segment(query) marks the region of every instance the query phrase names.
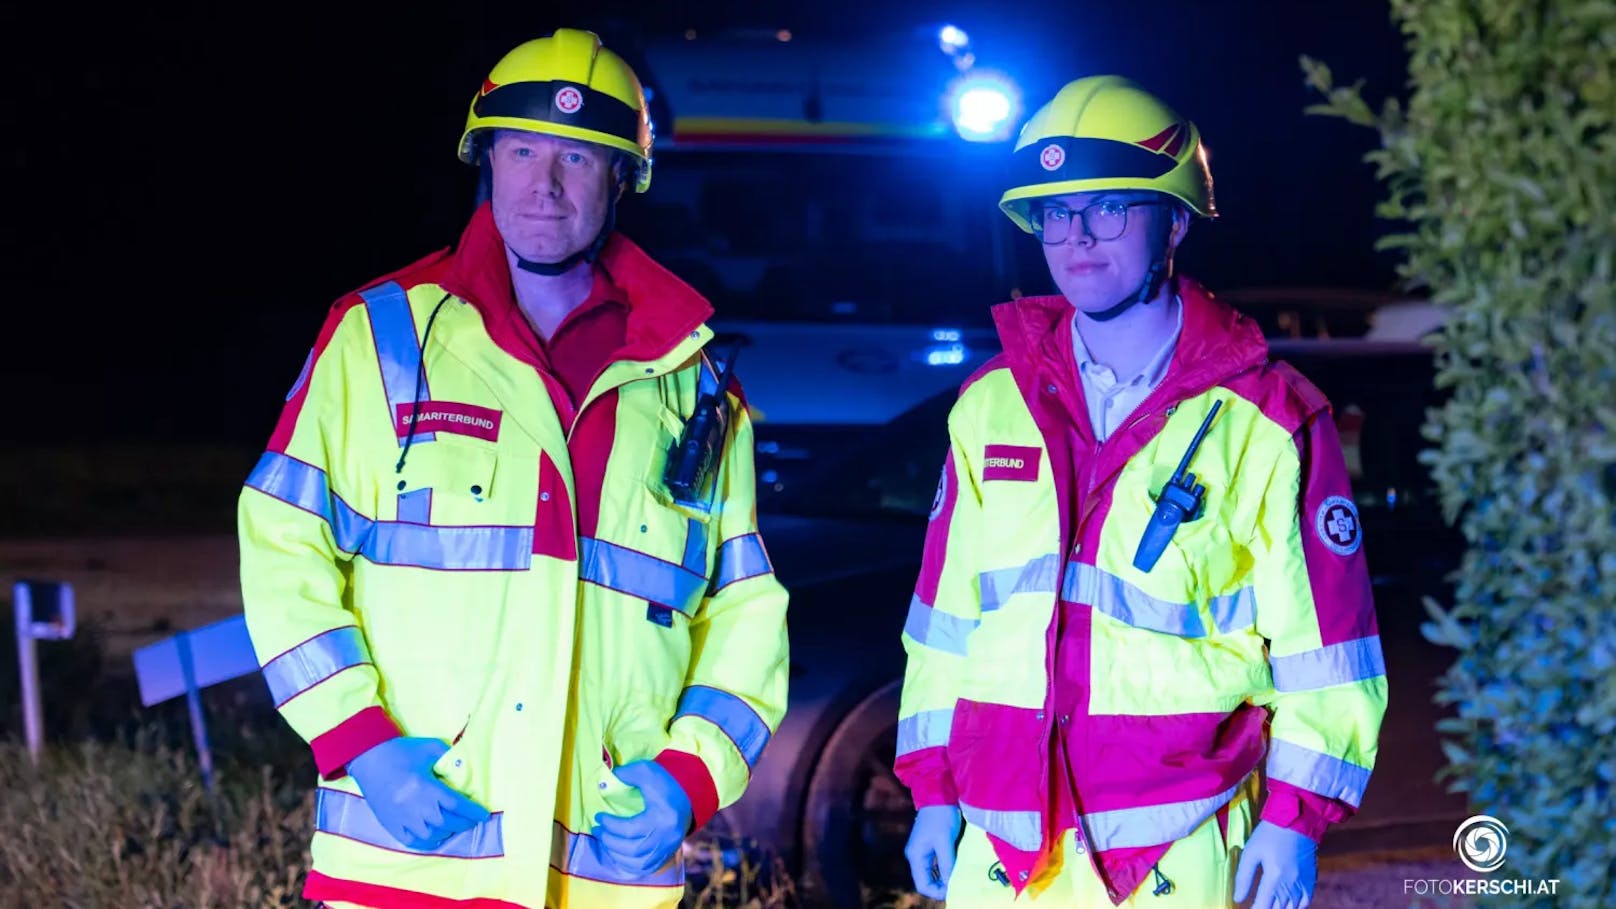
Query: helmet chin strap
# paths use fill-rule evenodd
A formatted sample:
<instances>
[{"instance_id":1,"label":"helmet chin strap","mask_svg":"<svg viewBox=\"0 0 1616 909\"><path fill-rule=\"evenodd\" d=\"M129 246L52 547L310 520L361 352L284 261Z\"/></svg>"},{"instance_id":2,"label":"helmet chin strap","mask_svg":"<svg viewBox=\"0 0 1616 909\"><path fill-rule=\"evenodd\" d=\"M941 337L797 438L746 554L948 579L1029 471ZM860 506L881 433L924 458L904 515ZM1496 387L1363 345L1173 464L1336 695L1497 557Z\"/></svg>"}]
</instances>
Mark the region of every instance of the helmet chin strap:
<instances>
[{"instance_id":1,"label":"helmet chin strap","mask_svg":"<svg viewBox=\"0 0 1616 909\"><path fill-rule=\"evenodd\" d=\"M1165 224L1165 229L1159 231L1153 239L1153 260L1137 290L1127 295L1107 309L1097 312L1083 313L1089 318L1097 322L1109 322L1136 306L1147 303L1157 296L1163 284L1171 275L1171 253L1167 246L1173 222L1169 219Z\"/></svg>"},{"instance_id":2,"label":"helmet chin strap","mask_svg":"<svg viewBox=\"0 0 1616 909\"><path fill-rule=\"evenodd\" d=\"M615 201L609 208L601 230L589 246L570 255L555 263L545 263L528 260L511 250L519 269L532 273L547 276L558 276L569 271L581 262L593 263L599 255L615 226L615 212L616 206Z\"/></svg>"}]
</instances>

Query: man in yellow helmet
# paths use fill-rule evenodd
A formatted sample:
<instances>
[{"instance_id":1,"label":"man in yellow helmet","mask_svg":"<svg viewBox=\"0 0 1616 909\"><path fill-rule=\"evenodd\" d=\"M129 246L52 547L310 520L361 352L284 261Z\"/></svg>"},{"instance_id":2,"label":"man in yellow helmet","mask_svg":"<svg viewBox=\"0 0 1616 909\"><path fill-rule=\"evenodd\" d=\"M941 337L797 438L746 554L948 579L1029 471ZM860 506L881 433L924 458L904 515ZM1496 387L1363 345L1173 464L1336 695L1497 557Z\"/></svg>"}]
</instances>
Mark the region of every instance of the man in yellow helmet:
<instances>
[{"instance_id":1,"label":"man in yellow helmet","mask_svg":"<svg viewBox=\"0 0 1616 909\"><path fill-rule=\"evenodd\" d=\"M1054 906L1226 907L1248 897L1256 874L1255 909L1301 909L1312 898L1319 838L1360 804L1374 761L1388 690L1357 516L1328 402L1304 377L1270 357L1259 328L1172 268L1193 216L1216 217L1211 177L1197 127L1130 81L1103 75L1070 82L1023 127L1001 207L1020 228L1039 238L1058 296L1022 298L993 310L1004 351L967 380L948 421L951 439L903 640L909 659L902 699L897 766L919 809L907 851L920 892L964 908L1031 903Z\"/></svg>"},{"instance_id":2,"label":"man in yellow helmet","mask_svg":"<svg viewBox=\"0 0 1616 909\"><path fill-rule=\"evenodd\" d=\"M618 196L650 186L652 138L643 90L633 71L589 32L566 29L519 46L501 59L474 98L458 152L480 168L491 199L477 208L458 245L370 283L335 303L240 501L242 580L248 626L277 707L311 746L320 775L307 897L334 907L674 907L683 893L682 839L741 794L786 705L786 599L756 530L751 425L738 387L705 356L709 303L611 229Z\"/></svg>"}]
</instances>

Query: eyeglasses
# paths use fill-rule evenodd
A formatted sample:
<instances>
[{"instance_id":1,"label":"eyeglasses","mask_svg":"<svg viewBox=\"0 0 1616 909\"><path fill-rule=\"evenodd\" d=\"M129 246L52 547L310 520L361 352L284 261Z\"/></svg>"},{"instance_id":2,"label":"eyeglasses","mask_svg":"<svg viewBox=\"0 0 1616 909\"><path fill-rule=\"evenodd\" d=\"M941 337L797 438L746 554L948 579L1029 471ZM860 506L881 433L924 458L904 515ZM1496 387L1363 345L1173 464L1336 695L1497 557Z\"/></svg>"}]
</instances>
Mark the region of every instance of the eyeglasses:
<instances>
[{"instance_id":1,"label":"eyeglasses","mask_svg":"<svg viewBox=\"0 0 1616 909\"><path fill-rule=\"evenodd\" d=\"M1059 245L1069 238L1074 223L1081 220L1084 233L1098 241L1116 240L1126 229L1129 208L1162 204L1159 200L1142 200L1136 201L1108 199L1093 203L1081 209L1075 210L1059 204L1046 204L1033 207L1030 212L1033 230L1045 245Z\"/></svg>"}]
</instances>

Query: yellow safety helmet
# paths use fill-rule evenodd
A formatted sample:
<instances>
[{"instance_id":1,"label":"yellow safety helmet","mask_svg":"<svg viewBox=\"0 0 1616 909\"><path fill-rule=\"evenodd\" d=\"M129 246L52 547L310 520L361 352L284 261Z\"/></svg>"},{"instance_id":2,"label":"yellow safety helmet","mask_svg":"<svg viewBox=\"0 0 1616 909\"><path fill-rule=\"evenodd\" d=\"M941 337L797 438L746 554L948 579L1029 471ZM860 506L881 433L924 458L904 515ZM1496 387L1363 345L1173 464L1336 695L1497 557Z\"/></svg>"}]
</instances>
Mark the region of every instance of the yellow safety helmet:
<instances>
[{"instance_id":1,"label":"yellow safety helmet","mask_svg":"<svg viewBox=\"0 0 1616 909\"><path fill-rule=\"evenodd\" d=\"M1204 218L1217 218L1211 173L1197 127L1124 76L1104 75L1070 81L1023 126L1014 149L1013 184L1001 197L1000 209L1025 232L1033 232L1028 213L1030 199L1104 190L1144 190L1170 195Z\"/></svg>"},{"instance_id":2,"label":"yellow safety helmet","mask_svg":"<svg viewBox=\"0 0 1616 909\"><path fill-rule=\"evenodd\" d=\"M631 67L612 51L603 47L598 36L590 31L563 28L548 37L527 41L507 53L495 66L472 101L459 147L460 161L474 163L480 131L502 128L528 131L600 144L626 153L635 160L634 191L644 193L650 185L653 136L644 90Z\"/></svg>"}]
</instances>

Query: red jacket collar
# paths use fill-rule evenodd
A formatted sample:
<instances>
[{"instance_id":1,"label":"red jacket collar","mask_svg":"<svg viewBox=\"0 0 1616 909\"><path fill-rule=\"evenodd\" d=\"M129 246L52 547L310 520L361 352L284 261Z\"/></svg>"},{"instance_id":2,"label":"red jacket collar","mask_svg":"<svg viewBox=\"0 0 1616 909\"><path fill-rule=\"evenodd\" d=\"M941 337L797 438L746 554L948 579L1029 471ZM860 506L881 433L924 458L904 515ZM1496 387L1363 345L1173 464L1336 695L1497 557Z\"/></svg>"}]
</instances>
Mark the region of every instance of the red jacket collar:
<instances>
[{"instance_id":1,"label":"red jacket collar","mask_svg":"<svg viewBox=\"0 0 1616 909\"><path fill-rule=\"evenodd\" d=\"M709 302L621 234L612 233L594 267L603 270L629 307L627 341L618 358L628 360L652 360L665 354L714 315ZM482 204L473 215L448 263L440 285L475 306L489 323L505 309L516 306L504 244L495 225L489 203Z\"/></svg>"},{"instance_id":2,"label":"red jacket collar","mask_svg":"<svg viewBox=\"0 0 1616 909\"><path fill-rule=\"evenodd\" d=\"M1188 277L1177 278L1177 290L1183 305L1183 329L1162 385L1175 400L1197 394L1229 378L1266 363L1269 349L1258 324L1216 299L1206 288ZM1067 370L1062 344L1076 310L1062 295L1025 297L993 307L993 315L1003 349L1013 371L1035 381L1043 369Z\"/></svg>"}]
</instances>

